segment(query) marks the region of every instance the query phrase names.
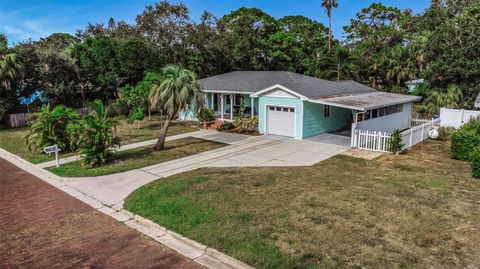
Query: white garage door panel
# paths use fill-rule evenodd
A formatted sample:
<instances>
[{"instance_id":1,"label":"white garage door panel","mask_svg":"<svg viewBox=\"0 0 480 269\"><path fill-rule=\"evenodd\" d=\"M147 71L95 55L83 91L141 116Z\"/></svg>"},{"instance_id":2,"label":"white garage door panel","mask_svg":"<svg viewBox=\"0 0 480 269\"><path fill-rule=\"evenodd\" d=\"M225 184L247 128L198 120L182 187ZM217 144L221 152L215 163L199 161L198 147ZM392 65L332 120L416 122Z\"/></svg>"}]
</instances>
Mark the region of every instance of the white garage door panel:
<instances>
[{"instance_id":1,"label":"white garage door panel","mask_svg":"<svg viewBox=\"0 0 480 269\"><path fill-rule=\"evenodd\" d=\"M294 108L283 107L277 106L267 106L267 134L271 134L294 137L294 129L295 115Z\"/></svg>"}]
</instances>

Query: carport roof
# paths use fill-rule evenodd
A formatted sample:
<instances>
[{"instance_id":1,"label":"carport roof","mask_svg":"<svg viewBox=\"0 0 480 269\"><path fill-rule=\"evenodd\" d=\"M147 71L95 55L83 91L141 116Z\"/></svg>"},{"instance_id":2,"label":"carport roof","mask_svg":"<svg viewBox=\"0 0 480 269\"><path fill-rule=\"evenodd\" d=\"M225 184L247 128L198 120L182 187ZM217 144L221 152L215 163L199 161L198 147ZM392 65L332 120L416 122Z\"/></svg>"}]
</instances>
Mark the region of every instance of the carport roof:
<instances>
[{"instance_id":1,"label":"carport roof","mask_svg":"<svg viewBox=\"0 0 480 269\"><path fill-rule=\"evenodd\" d=\"M312 102L319 103L362 111L398 104L407 103L417 101L421 99L421 97L409 95L400 94L383 92L375 91L375 92L342 96L326 98L314 98L309 100Z\"/></svg>"}]
</instances>

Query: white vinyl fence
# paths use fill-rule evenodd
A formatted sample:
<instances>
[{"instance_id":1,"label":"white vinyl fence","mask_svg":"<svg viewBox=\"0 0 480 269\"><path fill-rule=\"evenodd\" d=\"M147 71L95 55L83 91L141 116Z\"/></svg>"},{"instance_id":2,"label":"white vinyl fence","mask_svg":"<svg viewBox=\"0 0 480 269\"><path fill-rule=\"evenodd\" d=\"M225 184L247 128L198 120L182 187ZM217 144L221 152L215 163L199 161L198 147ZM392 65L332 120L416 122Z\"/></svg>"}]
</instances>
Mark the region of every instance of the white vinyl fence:
<instances>
[{"instance_id":1,"label":"white vinyl fence","mask_svg":"<svg viewBox=\"0 0 480 269\"><path fill-rule=\"evenodd\" d=\"M457 128L461 127L464 123L466 123L472 118L480 116L480 111L469 110L459 109L455 109L441 108L440 115L441 121L440 125L443 127L450 127Z\"/></svg>"},{"instance_id":2,"label":"white vinyl fence","mask_svg":"<svg viewBox=\"0 0 480 269\"><path fill-rule=\"evenodd\" d=\"M392 134L390 133L366 130L354 129L351 147L382 152L390 152L390 142L392 138ZM403 149L409 148L419 143L428 138L428 132L436 125L440 124L440 119L430 120L416 119L411 121L411 125L412 127L401 132L402 137Z\"/></svg>"}]
</instances>

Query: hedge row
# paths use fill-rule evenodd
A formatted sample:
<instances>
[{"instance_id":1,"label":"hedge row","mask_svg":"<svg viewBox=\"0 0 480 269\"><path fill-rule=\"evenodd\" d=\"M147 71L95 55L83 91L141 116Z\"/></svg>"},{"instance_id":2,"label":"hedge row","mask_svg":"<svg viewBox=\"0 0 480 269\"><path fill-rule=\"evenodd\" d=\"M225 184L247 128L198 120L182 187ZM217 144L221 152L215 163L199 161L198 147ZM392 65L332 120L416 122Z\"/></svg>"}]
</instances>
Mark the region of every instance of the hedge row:
<instances>
[{"instance_id":1,"label":"hedge row","mask_svg":"<svg viewBox=\"0 0 480 269\"><path fill-rule=\"evenodd\" d=\"M472 175L477 178L480 178L480 119L476 118L467 123L460 128L454 131L451 136L451 154L452 158L467 161L469 161L472 168Z\"/></svg>"}]
</instances>

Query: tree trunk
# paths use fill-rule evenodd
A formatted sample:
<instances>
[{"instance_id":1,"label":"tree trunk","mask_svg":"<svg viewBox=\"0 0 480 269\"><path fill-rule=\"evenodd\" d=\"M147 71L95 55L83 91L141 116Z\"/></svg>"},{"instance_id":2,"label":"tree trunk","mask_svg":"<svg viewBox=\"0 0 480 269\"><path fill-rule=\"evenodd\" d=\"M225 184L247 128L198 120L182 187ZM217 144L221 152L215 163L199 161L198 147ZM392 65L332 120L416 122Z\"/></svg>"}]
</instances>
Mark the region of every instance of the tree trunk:
<instances>
[{"instance_id":1,"label":"tree trunk","mask_svg":"<svg viewBox=\"0 0 480 269\"><path fill-rule=\"evenodd\" d=\"M172 116L168 116L163 126L160 130L160 135L153 149L157 151L160 151L165 149L165 140L170 123L173 118Z\"/></svg>"},{"instance_id":2,"label":"tree trunk","mask_svg":"<svg viewBox=\"0 0 480 269\"><path fill-rule=\"evenodd\" d=\"M329 30L328 45L328 49L330 53L331 47L332 36L331 23L331 15L329 15Z\"/></svg>"},{"instance_id":3,"label":"tree trunk","mask_svg":"<svg viewBox=\"0 0 480 269\"><path fill-rule=\"evenodd\" d=\"M337 69L337 81L340 81L340 76L341 68L340 64L338 64Z\"/></svg>"}]
</instances>

